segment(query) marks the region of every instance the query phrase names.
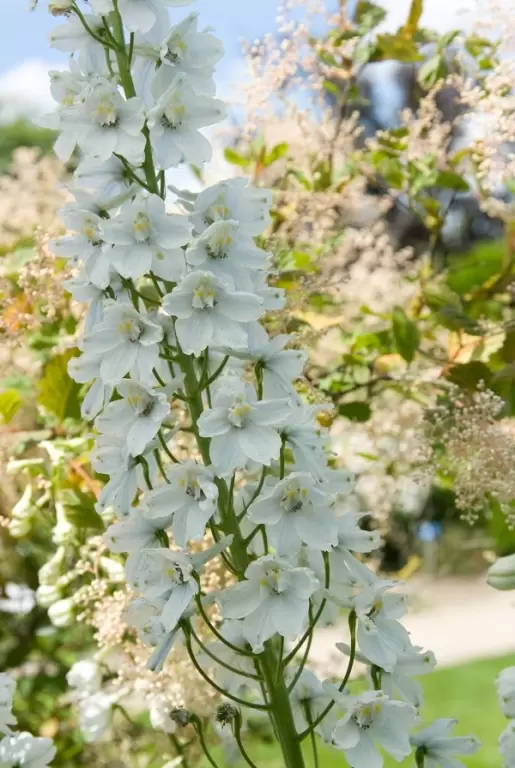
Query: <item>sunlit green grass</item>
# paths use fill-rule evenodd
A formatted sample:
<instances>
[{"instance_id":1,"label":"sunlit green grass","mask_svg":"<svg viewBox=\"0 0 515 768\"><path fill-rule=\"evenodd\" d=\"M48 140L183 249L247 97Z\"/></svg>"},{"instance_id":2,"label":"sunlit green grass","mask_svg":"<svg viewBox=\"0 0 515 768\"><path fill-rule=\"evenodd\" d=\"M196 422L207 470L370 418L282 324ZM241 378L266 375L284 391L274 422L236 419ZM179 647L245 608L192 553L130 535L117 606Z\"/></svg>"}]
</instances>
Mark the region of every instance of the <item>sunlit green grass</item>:
<instances>
[{"instance_id":1,"label":"sunlit green grass","mask_svg":"<svg viewBox=\"0 0 515 768\"><path fill-rule=\"evenodd\" d=\"M455 732L461 734L474 733L483 742L483 747L476 755L463 759L463 763L471 768L501 768L501 761L497 751L497 739L506 722L499 709L494 685L496 676L503 667L515 664L515 656L506 657L475 662L437 671L421 679L425 693L425 707L422 714L425 724L439 717L454 717L460 720ZM245 742L250 756L259 768L283 768L284 764L275 745L249 740ZM342 755L330 749L320 748L319 753L320 768L344 768L346 763ZM409 759L401 764L387 758L385 762L385 768L394 768L394 766L414 767L414 759ZM226 763L222 760L220 752L215 749L212 754L221 768L226 768ZM313 762L307 745L306 750L306 765L312 768ZM209 766L207 762L202 764L202 768Z\"/></svg>"}]
</instances>

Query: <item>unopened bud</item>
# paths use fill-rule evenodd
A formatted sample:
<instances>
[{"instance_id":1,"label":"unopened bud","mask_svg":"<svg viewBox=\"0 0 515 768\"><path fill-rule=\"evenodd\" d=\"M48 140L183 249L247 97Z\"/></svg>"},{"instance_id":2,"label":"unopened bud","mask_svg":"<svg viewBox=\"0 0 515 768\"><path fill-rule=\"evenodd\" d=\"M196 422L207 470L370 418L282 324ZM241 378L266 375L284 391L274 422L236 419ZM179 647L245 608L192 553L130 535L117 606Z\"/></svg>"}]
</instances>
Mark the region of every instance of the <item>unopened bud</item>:
<instances>
[{"instance_id":1,"label":"unopened bud","mask_svg":"<svg viewBox=\"0 0 515 768\"><path fill-rule=\"evenodd\" d=\"M487 583L496 589L504 591L515 589L515 554L499 558L488 570Z\"/></svg>"},{"instance_id":2,"label":"unopened bud","mask_svg":"<svg viewBox=\"0 0 515 768\"><path fill-rule=\"evenodd\" d=\"M73 0L50 0L48 7L49 12L54 16L66 15L70 14L73 8Z\"/></svg>"},{"instance_id":3,"label":"unopened bud","mask_svg":"<svg viewBox=\"0 0 515 768\"><path fill-rule=\"evenodd\" d=\"M218 707L215 717L217 722L223 727L224 726L232 723L237 714L236 708L229 703L224 703Z\"/></svg>"},{"instance_id":4,"label":"unopened bud","mask_svg":"<svg viewBox=\"0 0 515 768\"><path fill-rule=\"evenodd\" d=\"M170 712L170 719L180 727L186 727L190 722L191 717L189 711L185 709L181 708L177 708Z\"/></svg>"}]
</instances>

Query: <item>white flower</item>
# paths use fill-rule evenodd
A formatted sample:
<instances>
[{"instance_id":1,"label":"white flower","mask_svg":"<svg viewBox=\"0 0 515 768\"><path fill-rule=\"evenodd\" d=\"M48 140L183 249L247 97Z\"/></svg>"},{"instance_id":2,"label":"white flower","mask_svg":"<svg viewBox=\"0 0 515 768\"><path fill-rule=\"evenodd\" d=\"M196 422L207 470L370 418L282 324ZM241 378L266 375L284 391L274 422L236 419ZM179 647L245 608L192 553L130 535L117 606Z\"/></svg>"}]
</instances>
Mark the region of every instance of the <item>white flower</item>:
<instances>
[{"instance_id":1,"label":"white flower","mask_svg":"<svg viewBox=\"0 0 515 768\"><path fill-rule=\"evenodd\" d=\"M171 527L175 542L180 546L186 546L188 540L201 540L205 533L206 524L216 511L219 490L213 481L213 474L210 469L199 465L192 461L187 461L181 464L167 469L168 484L146 493L142 502L142 508L147 519L159 521L165 519Z\"/></svg>"},{"instance_id":2,"label":"white flower","mask_svg":"<svg viewBox=\"0 0 515 768\"><path fill-rule=\"evenodd\" d=\"M84 158L79 164L75 172L75 178L80 186L88 189L97 190L107 196L115 196L120 194L127 190L132 183L127 171L121 160L114 155L104 161L93 158Z\"/></svg>"},{"instance_id":3,"label":"white flower","mask_svg":"<svg viewBox=\"0 0 515 768\"><path fill-rule=\"evenodd\" d=\"M88 743L95 743L101 740L110 726L112 721L113 712L112 709L113 705L116 701L117 697L100 690L81 699L78 706L79 718L79 727L85 739Z\"/></svg>"},{"instance_id":4,"label":"white flower","mask_svg":"<svg viewBox=\"0 0 515 768\"><path fill-rule=\"evenodd\" d=\"M384 692L391 698L397 697L410 704L419 711L423 704L423 690L419 682L412 677L428 674L434 669L436 662L434 654L430 651L424 651L421 647L411 646L399 654L392 672L381 671L381 686ZM356 654L357 660L368 665L374 664L364 653L358 650ZM344 643L337 643L336 647L347 656L350 654L350 646Z\"/></svg>"},{"instance_id":5,"label":"white flower","mask_svg":"<svg viewBox=\"0 0 515 768\"><path fill-rule=\"evenodd\" d=\"M110 479L101 491L98 501L101 509L112 506L123 515L128 514L137 491L146 486L140 457L134 457L128 452L125 439L114 436L100 435L97 439L96 446L91 460L94 468L99 473L109 475ZM152 444L143 458L148 463L151 482L155 474L156 466L155 459L152 453Z\"/></svg>"},{"instance_id":6,"label":"white flower","mask_svg":"<svg viewBox=\"0 0 515 768\"><path fill-rule=\"evenodd\" d=\"M279 555L293 556L298 553L303 543L324 551L330 550L337 542L337 529L331 497L327 496L317 485L309 473L293 472L271 488L267 488L263 494L250 505L247 512L253 522L265 525L271 543Z\"/></svg>"},{"instance_id":7,"label":"white flower","mask_svg":"<svg viewBox=\"0 0 515 768\"><path fill-rule=\"evenodd\" d=\"M149 708L149 713L151 726L156 730L169 734L175 733L177 726L175 722L170 716L170 712L173 708L170 703L166 694L159 693L152 697Z\"/></svg>"},{"instance_id":8,"label":"white flower","mask_svg":"<svg viewBox=\"0 0 515 768\"><path fill-rule=\"evenodd\" d=\"M223 616L227 619L243 619L242 633L257 654L263 650L263 644L276 633L291 641L300 635L307 623L309 602L311 596L319 586L317 579L309 569L292 567L287 560L270 556L265 556L250 564L245 573L246 581L239 583L222 593L220 599Z\"/></svg>"},{"instance_id":9,"label":"white flower","mask_svg":"<svg viewBox=\"0 0 515 768\"><path fill-rule=\"evenodd\" d=\"M156 646L164 640L167 634L165 629L161 620L161 615L166 601L162 599L149 600L145 598L135 598L125 611L123 617L127 624L136 630L139 638L145 645Z\"/></svg>"},{"instance_id":10,"label":"white flower","mask_svg":"<svg viewBox=\"0 0 515 768\"><path fill-rule=\"evenodd\" d=\"M20 732L5 737L0 743L0 765L4 768L46 768L54 758L56 751L50 738L37 738L26 732Z\"/></svg>"},{"instance_id":11,"label":"white flower","mask_svg":"<svg viewBox=\"0 0 515 768\"><path fill-rule=\"evenodd\" d=\"M174 629L193 598L199 592L199 585L194 576L194 560L184 553L165 549L147 549L129 556L126 565L127 580L141 592L145 598L152 600L160 598L166 600L160 617L165 630L169 631Z\"/></svg>"},{"instance_id":12,"label":"white flower","mask_svg":"<svg viewBox=\"0 0 515 768\"><path fill-rule=\"evenodd\" d=\"M327 456L325 450L327 442L327 435L315 419L317 413L330 409L327 405L318 405L308 406L291 402L283 431L283 438L293 450L295 458L295 462L298 469L311 472L319 479L323 479L327 473Z\"/></svg>"},{"instance_id":13,"label":"white flower","mask_svg":"<svg viewBox=\"0 0 515 768\"><path fill-rule=\"evenodd\" d=\"M504 768L515 768L515 721L511 721L499 737L499 751L503 758L503 764Z\"/></svg>"},{"instance_id":14,"label":"white flower","mask_svg":"<svg viewBox=\"0 0 515 768\"><path fill-rule=\"evenodd\" d=\"M349 551L361 553L368 553L378 548L381 544L381 539L380 534L376 531L366 531L361 529L358 524L361 519L368 516L366 513L357 514L353 512L346 512L337 518L337 541L331 557L336 560L339 552L345 553ZM322 487L326 490L325 486Z\"/></svg>"},{"instance_id":15,"label":"white flower","mask_svg":"<svg viewBox=\"0 0 515 768\"><path fill-rule=\"evenodd\" d=\"M515 718L515 667L509 667L502 670L497 679L497 689L501 708L505 716L509 718Z\"/></svg>"},{"instance_id":16,"label":"white flower","mask_svg":"<svg viewBox=\"0 0 515 768\"><path fill-rule=\"evenodd\" d=\"M102 681L102 674L99 665L93 660L84 659L77 662L71 667L66 676L67 683L72 688L76 688L80 695L87 695L92 694L100 689Z\"/></svg>"},{"instance_id":17,"label":"white flower","mask_svg":"<svg viewBox=\"0 0 515 768\"><path fill-rule=\"evenodd\" d=\"M358 617L357 637L359 649L375 664L388 672L392 672L400 655L411 647L409 635L403 625L397 620L406 614L406 599L404 595L396 593L387 594L387 590L395 586L397 582L381 581L375 578L352 600Z\"/></svg>"},{"instance_id":18,"label":"white flower","mask_svg":"<svg viewBox=\"0 0 515 768\"><path fill-rule=\"evenodd\" d=\"M159 532L164 529L163 521L150 519L137 508L133 508L129 515L118 522L111 524L103 535L103 539L111 552L125 552L130 553L139 551L143 549L158 546L160 541Z\"/></svg>"},{"instance_id":19,"label":"white flower","mask_svg":"<svg viewBox=\"0 0 515 768\"><path fill-rule=\"evenodd\" d=\"M268 465L279 456L281 448L281 439L276 428L283 424L287 408L287 400L258 401L254 388L238 379L227 383L222 390L218 392L213 400L213 408L205 410L198 420L198 425L201 436L211 438L210 452L212 463L218 473L224 475L238 468L243 468L249 459L263 465Z\"/></svg>"},{"instance_id":20,"label":"white flower","mask_svg":"<svg viewBox=\"0 0 515 768\"><path fill-rule=\"evenodd\" d=\"M170 407L166 395L156 390L150 390L134 381L124 379L118 383L117 388L123 399L111 402L101 415L97 418L95 425L100 432L125 437L127 449L131 455L136 456L141 454L158 433L164 420L170 412Z\"/></svg>"},{"instance_id":21,"label":"white flower","mask_svg":"<svg viewBox=\"0 0 515 768\"><path fill-rule=\"evenodd\" d=\"M220 40L207 32L197 32L198 13L191 13L184 20L173 26L163 35L163 29L156 26L146 34L142 45L136 46L136 55L133 67L133 77L138 93L144 93L144 99L148 98L150 102L167 90L177 74L185 74L194 91L199 95L212 96L215 91L213 75L215 65L223 57L223 46ZM158 61L161 65L156 69Z\"/></svg>"},{"instance_id":22,"label":"white flower","mask_svg":"<svg viewBox=\"0 0 515 768\"><path fill-rule=\"evenodd\" d=\"M234 672L222 665L217 665L209 655L205 655L205 667L214 667L217 682L227 691L236 695L240 693L245 689L251 687L259 687L259 682L244 675L255 675L256 670L253 660L247 655L240 654L221 641L213 641L207 645L208 650L223 662L241 673ZM249 651L249 645L243 634L243 626L241 621L224 621L219 633L230 643L242 651Z\"/></svg>"},{"instance_id":23,"label":"white flower","mask_svg":"<svg viewBox=\"0 0 515 768\"><path fill-rule=\"evenodd\" d=\"M101 47L90 35L83 25L80 19L75 15L70 15L67 19L66 23L60 25L52 30L49 36L49 40L52 47L62 52L69 53L73 53L76 51L85 50L92 46ZM83 14L88 25L94 32L99 33L103 28L102 21L91 14Z\"/></svg>"},{"instance_id":24,"label":"white flower","mask_svg":"<svg viewBox=\"0 0 515 768\"><path fill-rule=\"evenodd\" d=\"M7 734L11 732L10 726L16 725L16 719L12 713L12 706L14 693L16 688L16 684L13 678L8 673L0 673L0 734Z\"/></svg>"},{"instance_id":25,"label":"white flower","mask_svg":"<svg viewBox=\"0 0 515 768\"><path fill-rule=\"evenodd\" d=\"M76 141L86 156L106 161L115 152L125 157L129 162L140 163L143 159L145 144L145 137L141 132L145 119L141 101L136 97L125 100L113 86L106 84L97 87L88 95L81 106L63 113L61 117L65 130L69 127L73 130L80 126L82 130Z\"/></svg>"},{"instance_id":26,"label":"white flower","mask_svg":"<svg viewBox=\"0 0 515 768\"><path fill-rule=\"evenodd\" d=\"M185 162L200 167L211 158L212 150L209 141L201 134L199 129L219 122L226 117L226 109L222 101L209 97L196 95L183 74L176 76L170 85L148 112L147 121L157 164L160 168L165 170Z\"/></svg>"},{"instance_id":27,"label":"white flower","mask_svg":"<svg viewBox=\"0 0 515 768\"><path fill-rule=\"evenodd\" d=\"M321 682L312 671L305 668L302 672L289 696L297 733L302 733L326 708L332 702L332 696L328 694ZM333 729L337 719L336 710L333 708L315 729L325 742L331 742ZM288 672L291 677L295 676L296 671L294 667Z\"/></svg>"},{"instance_id":28,"label":"white flower","mask_svg":"<svg viewBox=\"0 0 515 768\"><path fill-rule=\"evenodd\" d=\"M199 235L214 222L232 220L237 221L240 225L242 230L253 236L262 233L270 222L269 210L271 206L271 193L265 190L249 186L248 181L242 177L222 181L202 191L195 200L191 219L195 230Z\"/></svg>"},{"instance_id":29,"label":"white flower","mask_svg":"<svg viewBox=\"0 0 515 768\"><path fill-rule=\"evenodd\" d=\"M177 337L184 351L198 356L209 344L225 345L242 348L246 343L247 333L242 324L258 318L261 313L261 301L253 294L228 290L212 273L196 271L186 276L177 287L163 298L162 303L163 309L169 314L178 318L175 325Z\"/></svg>"},{"instance_id":30,"label":"white flower","mask_svg":"<svg viewBox=\"0 0 515 768\"><path fill-rule=\"evenodd\" d=\"M236 221L217 221L207 228L203 233L186 251L186 262L195 269L203 269L211 272L223 282L236 289L251 292L253 287L247 275L247 270L255 270L262 271L267 268L269 254L256 246L254 242Z\"/></svg>"},{"instance_id":31,"label":"white flower","mask_svg":"<svg viewBox=\"0 0 515 768\"><path fill-rule=\"evenodd\" d=\"M392 700L381 691L367 691L358 696L347 696L338 692L337 688L326 684L328 692L332 692L338 703L344 709L345 716L337 722L333 731L333 743L338 749L342 749L349 764L356 768L382 768L384 760L377 745L381 747L395 759L400 761L412 752L409 737L409 731L417 719L412 707L404 702Z\"/></svg>"},{"instance_id":32,"label":"white flower","mask_svg":"<svg viewBox=\"0 0 515 768\"><path fill-rule=\"evenodd\" d=\"M475 753L481 746L480 741L473 736L451 737L451 729L458 722L454 719L437 719L429 726L411 737L411 743L424 757L424 768L463 768L463 763L456 759L455 755L467 755Z\"/></svg>"},{"instance_id":33,"label":"white flower","mask_svg":"<svg viewBox=\"0 0 515 768\"><path fill-rule=\"evenodd\" d=\"M153 27L159 25L161 28L168 25L168 16L165 6L179 7L189 4L192 0L119 0L118 6L124 22L128 29L132 32L140 31L144 33L149 31Z\"/></svg>"},{"instance_id":34,"label":"white flower","mask_svg":"<svg viewBox=\"0 0 515 768\"><path fill-rule=\"evenodd\" d=\"M230 352L236 357L253 361L262 372L263 382L263 395L266 400L288 396L297 400L298 396L292 382L301 376L307 356L306 350L290 349L285 349L286 345L291 342L292 337L284 333L270 339L264 327L257 322L248 324L248 348L242 352L234 351Z\"/></svg>"},{"instance_id":35,"label":"white flower","mask_svg":"<svg viewBox=\"0 0 515 768\"><path fill-rule=\"evenodd\" d=\"M123 277L137 278L152 270L157 276L176 282L180 277L184 269L184 257L180 246L184 245L190 240L190 226L186 217L175 214L167 215L164 201L156 195L148 195L125 203L120 212L115 218L103 222L102 231L105 241L113 245L109 255L110 262Z\"/></svg>"},{"instance_id":36,"label":"white flower","mask_svg":"<svg viewBox=\"0 0 515 768\"><path fill-rule=\"evenodd\" d=\"M105 384L118 384L130 370L134 378L147 383L152 377L152 371L159 357L158 343L163 339L163 330L160 326L152 322L132 308L117 304L106 306L103 321L84 337L83 348L87 359L91 354L95 357L103 355L99 370L100 376Z\"/></svg>"}]
</instances>

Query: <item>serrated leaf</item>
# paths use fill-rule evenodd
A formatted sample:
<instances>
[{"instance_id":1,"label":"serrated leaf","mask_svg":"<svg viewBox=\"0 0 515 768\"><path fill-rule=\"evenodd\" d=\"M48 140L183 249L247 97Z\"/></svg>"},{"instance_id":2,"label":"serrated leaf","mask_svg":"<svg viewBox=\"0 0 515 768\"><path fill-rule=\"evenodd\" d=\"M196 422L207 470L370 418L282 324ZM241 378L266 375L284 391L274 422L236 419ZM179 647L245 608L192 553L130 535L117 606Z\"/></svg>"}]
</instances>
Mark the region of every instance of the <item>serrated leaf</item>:
<instances>
[{"instance_id":1,"label":"serrated leaf","mask_svg":"<svg viewBox=\"0 0 515 768\"><path fill-rule=\"evenodd\" d=\"M408 317L402 307L397 306L393 308L392 317L392 329L396 349L401 356L406 362L411 363L420 344L420 335L417 327L413 321Z\"/></svg>"},{"instance_id":2,"label":"serrated leaf","mask_svg":"<svg viewBox=\"0 0 515 768\"><path fill-rule=\"evenodd\" d=\"M22 404L22 398L16 390L11 389L0 392L0 423L6 424L10 423L18 411Z\"/></svg>"},{"instance_id":3,"label":"serrated leaf","mask_svg":"<svg viewBox=\"0 0 515 768\"><path fill-rule=\"evenodd\" d=\"M57 418L60 423L67 418L80 419L80 403L78 395L80 386L69 377L67 368L69 360L79 353L74 349L53 357L45 366L42 378L39 383L38 392L38 404Z\"/></svg>"},{"instance_id":4,"label":"serrated leaf","mask_svg":"<svg viewBox=\"0 0 515 768\"><path fill-rule=\"evenodd\" d=\"M364 422L368 421L371 415L371 408L368 403L359 401L352 401L354 402L343 403L338 406L338 413L351 421L360 422Z\"/></svg>"},{"instance_id":5,"label":"serrated leaf","mask_svg":"<svg viewBox=\"0 0 515 768\"><path fill-rule=\"evenodd\" d=\"M240 154L235 150L231 148L224 148L224 156L227 161L232 164L242 167L247 167L250 163L250 159Z\"/></svg>"}]
</instances>

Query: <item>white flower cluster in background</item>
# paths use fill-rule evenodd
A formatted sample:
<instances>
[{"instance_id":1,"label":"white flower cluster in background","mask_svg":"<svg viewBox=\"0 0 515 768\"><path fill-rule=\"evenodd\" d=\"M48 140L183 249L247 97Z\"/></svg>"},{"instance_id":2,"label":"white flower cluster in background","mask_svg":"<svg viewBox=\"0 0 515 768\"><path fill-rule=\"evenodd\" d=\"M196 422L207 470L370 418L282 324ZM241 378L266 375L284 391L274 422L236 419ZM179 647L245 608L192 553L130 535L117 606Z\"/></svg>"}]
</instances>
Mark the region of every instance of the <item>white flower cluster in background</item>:
<instances>
[{"instance_id":1,"label":"white flower cluster in background","mask_svg":"<svg viewBox=\"0 0 515 768\"><path fill-rule=\"evenodd\" d=\"M16 687L15 681L10 674L0 672L0 765L4 768L44 768L51 764L56 752L51 739L35 737L30 733L22 731L12 731L11 726L16 726L16 719L12 713L13 699Z\"/></svg>"},{"instance_id":2,"label":"white flower cluster in background","mask_svg":"<svg viewBox=\"0 0 515 768\"><path fill-rule=\"evenodd\" d=\"M231 727L244 756L240 732L246 708L271 715L287 768L303 768L302 741L314 733L341 750L353 768L381 768L383 749L399 761L411 753L410 731L419 718L421 690L409 677L435 665L433 656L414 646L401 622L407 608L395 582L380 580L362 559L380 545L378 534L363 530L351 503L352 483L347 472L330 469L325 449L328 438L317 421L318 408L302 402L295 389L306 356L287 334L270 339L261 320L284 307L283 291L270 284L270 256L255 241L269 223L270 195L240 179L220 182L197 195L173 189L181 213L167 213L165 173L185 162L200 168L212 155L202 129L225 118L225 106L214 97L213 73L223 47L210 32L199 30L196 13L169 26L167 6L185 5L184 0L90 0L86 14L73 2L69 17L51 35L53 46L72 55L69 71L52 73L52 90L59 107L49 122L61 131L55 150L64 161L77 149L82 153L72 190L76 200L62 211L70 234L54 242L54 251L78 269L70 287L75 297L90 301L78 357L71 360L70 373L79 383L91 382L82 412L94 421L97 438L92 464L108 480L99 498L99 513L110 507L119 519L106 530L105 541L113 553L126 554L125 577L137 594L125 616L142 641L155 649L148 665L158 672L175 643L184 645L198 673L228 700L220 717ZM315 627L336 617L342 607L347 611L350 637L348 669L343 682L321 681L305 668ZM471 742L457 744L449 735L448 721L439 721L414 739L419 765L455 766L456 747L471 752ZM219 556L232 576L232 586L205 592L200 577L207 563ZM369 662L371 689L352 697L347 686L358 651ZM76 668L69 682L87 691L83 671ZM101 726L105 712L90 709L92 730ZM188 716L205 748L200 720L191 712ZM185 436L196 443L186 459L183 448ZM91 673L91 698L97 695L95 675ZM216 602L219 618L208 613Z\"/></svg>"}]
</instances>

